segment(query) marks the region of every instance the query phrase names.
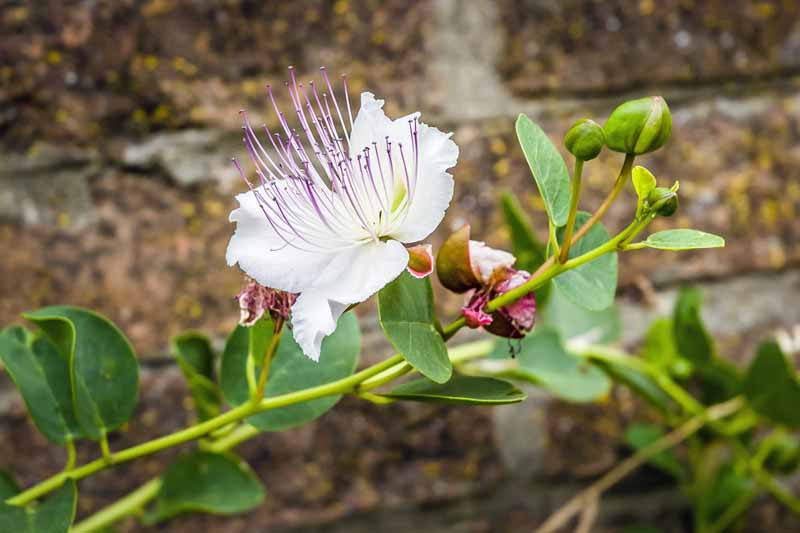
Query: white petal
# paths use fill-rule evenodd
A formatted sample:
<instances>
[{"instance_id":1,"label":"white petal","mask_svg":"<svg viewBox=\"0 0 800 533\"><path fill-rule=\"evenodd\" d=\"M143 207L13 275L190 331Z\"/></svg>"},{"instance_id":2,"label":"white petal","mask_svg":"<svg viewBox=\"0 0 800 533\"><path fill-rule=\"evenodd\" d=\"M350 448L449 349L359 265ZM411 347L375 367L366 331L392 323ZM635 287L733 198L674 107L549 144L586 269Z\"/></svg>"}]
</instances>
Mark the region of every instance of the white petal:
<instances>
[{"instance_id":1,"label":"white petal","mask_svg":"<svg viewBox=\"0 0 800 533\"><path fill-rule=\"evenodd\" d=\"M227 248L226 259L230 267L238 262L241 269L248 275L262 285L290 292L301 292L312 286L320 270L331 261L333 254L306 252L288 245L277 235L259 206L254 194L249 191L235 196L241 206L230 213L230 221L236 222L237 226Z\"/></svg>"},{"instance_id":2,"label":"white petal","mask_svg":"<svg viewBox=\"0 0 800 533\"><path fill-rule=\"evenodd\" d=\"M450 139L452 133L446 134L435 128L419 122L419 168L416 187L408 213L400 227L391 232L391 236L403 242L410 243L422 240L432 233L441 222L453 196L453 177L445 171L455 165L459 154L458 146ZM408 138L408 118L395 120L393 127L397 136L405 130L404 138Z\"/></svg>"},{"instance_id":3,"label":"white petal","mask_svg":"<svg viewBox=\"0 0 800 533\"><path fill-rule=\"evenodd\" d=\"M302 349L306 356L315 361L319 361L322 341L335 330L337 321L348 305L328 300L324 294L314 291L301 293L292 308L292 333L295 340Z\"/></svg>"},{"instance_id":4,"label":"white petal","mask_svg":"<svg viewBox=\"0 0 800 533\"><path fill-rule=\"evenodd\" d=\"M495 271L499 269L505 269L509 268L515 263L516 259L514 255L505 251L492 248L479 241L469 240L469 252L471 265L474 273L479 278L485 283L489 283Z\"/></svg>"},{"instance_id":5,"label":"white petal","mask_svg":"<svg viewBox=\"0 0 800 533\"><path fill-rule=\"evenodd\" d=\"M335 330L337 320L348 306L365 300L399 275L405 269L408 262L408 254L404 246L396 241L366 243L360 246L340 252L316 274L316 281L313 288L302 293L292 308L292 330L295 339L308 357L314 360L319 359L322 340Z\"/></svg>"},{"instance_id":6,"label":"white petal","mask_svg":"<svg viewBox=\"0 0 800 533\"><path fill-rule=\"evenodd\" d=\"M383 110L384 101L375 99L374 94L365 91L361 96L361 106L354 121L350 136L350 157L356 157L365 148L371 147L373 142L383 142L386 136L391 134L392 121L386 116Z\"/></svg>"}]
</instances>

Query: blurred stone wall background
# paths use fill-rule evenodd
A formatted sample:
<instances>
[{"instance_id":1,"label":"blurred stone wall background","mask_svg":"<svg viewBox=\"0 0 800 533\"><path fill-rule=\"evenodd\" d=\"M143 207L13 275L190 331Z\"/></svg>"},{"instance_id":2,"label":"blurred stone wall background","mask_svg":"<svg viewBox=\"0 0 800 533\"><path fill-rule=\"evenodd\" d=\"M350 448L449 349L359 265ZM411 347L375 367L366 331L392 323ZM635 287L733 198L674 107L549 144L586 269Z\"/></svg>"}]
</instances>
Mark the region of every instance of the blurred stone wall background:
<instances>
[{"instance_id":1,"label":"blurred stone wall background","mask_svg":"<svg viewBox=\"0 0 800 533\"><path fill-rule=\"evenodd\" d=\"M707 293L706 318L732 360L746 362L758 338L800 322L800 6L795 0L340 0L334 1L0 0L0 324L15 320L22 311L57 302L97 308L115 320L131 338L144 365L142 403L135 421L111 442L118 448L185 423L186 390L166 351L168 336L187 328L201 328L221 338L238 319L233 300L242 276L223 262L233 197L242 187L228 160L243 155L238 111L244 107L256 121L273 122L263 91L265 82L279 87L293 64L303 80L317 76L319 65L348 75L352 95L368 89L385 99L390 116L421 109L425 121L453 131L462 153L455 171L457 196L433 243L468 219L477 237L499 246L507 242L496 205L500 189L516 192L546 235L542 207L512 131L515 115L524 111L541 123L559 145L562 133L579 116L602 119L624 98L657 93L665 95L673 110L674 132L667 150L642 159L658 175L681 180L682 205L677 218L655 222L656 229L689 225L726 236L726 249L677 255L648 251L622 256L620 292L626 344L634 347L650 318L667 312L679 284L698 283ZM568 406L536 396L521 406L493 410L398 406L381 408L348 400L309 428L266 436L241 448L268 486L268 502L262 509L234 520L203 517L173 521L163 531L528 531L574 489L611 467L625 453L618 436L638 408L620 391L603 406ZM27 484L60 467L63 457L35 433L7 377L0 377L0 460ZM680 498L652 472L644 472L605 499L600 522L611 531L635 517L650 517L680 531ZM81 482L80 513L113 500L160 470L173 454L167 453ZM588 168L584 206L595 207L612 182L621 158L607 153ZM361 312L366 337L364 359L370 362L388 354L368 305ZM796 523L775 507L763 504L750 514L755 532ZM620 202L608 215L608 224L616 228L630 216L630 202ZM459 300L444 297L441 306L454 314Z\"/></svg>"}]
</instances>

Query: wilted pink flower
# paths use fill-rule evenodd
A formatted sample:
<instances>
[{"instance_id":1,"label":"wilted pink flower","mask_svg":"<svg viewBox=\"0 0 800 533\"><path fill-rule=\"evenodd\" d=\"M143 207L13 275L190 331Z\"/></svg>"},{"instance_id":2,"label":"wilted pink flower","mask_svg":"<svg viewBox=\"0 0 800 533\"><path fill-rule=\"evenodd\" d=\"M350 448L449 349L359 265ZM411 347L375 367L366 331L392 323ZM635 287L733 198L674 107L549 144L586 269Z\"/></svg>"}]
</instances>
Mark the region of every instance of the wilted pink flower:
<instances>
[{"instance_id":1,"label":"wilted pink flower","mask_svg":"<svg viewBox=\"0 0 800 533\"><path fill-rule=\"evenodd\" d=\"M291 308L298 295L265 287L251 280L236 297L240 307L240 324L248 327L253 325L267 313L275 320L288 320Z\"/></svg>"},{"instance_id":2,"label":"wilted pink flower","mask_svg":"<svg viewBox=\"0 0 800 533\"><path fill-rule=\"evenodd\" d=\"M496 310L490 315L483 310L489 301L523 284L530 279L531 275L526 271L518 271L512 268L507 267L504 275L495 270L494 278L502 277L501 281L473 290L468 299L467 303L462 310L467 326L473 328L483 327L488 331L496 335L511 338L522 338L534 325L536 313L535 295L531 292L513 303Z\"/></svg>"}]
</instances>

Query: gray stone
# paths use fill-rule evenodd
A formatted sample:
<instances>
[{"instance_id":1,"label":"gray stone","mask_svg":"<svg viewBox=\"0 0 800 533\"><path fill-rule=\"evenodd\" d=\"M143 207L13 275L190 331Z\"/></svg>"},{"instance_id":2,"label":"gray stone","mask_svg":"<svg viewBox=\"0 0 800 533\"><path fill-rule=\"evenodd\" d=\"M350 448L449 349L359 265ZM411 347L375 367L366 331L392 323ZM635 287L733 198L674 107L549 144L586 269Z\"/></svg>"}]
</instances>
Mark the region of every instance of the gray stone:
<instances>
[{"instance_id":1,"label":"gray stone","mask_svg":"<svg viewBox=\"0 0 800 533\"><path fill-rule=\"evenodd\" d=\"M145 171L161 171L177 184L183 186L189 186L205 182L216 182L226 187L240 179L230 159L235 156L241 160L247 157L238 133L231 133L220 130L205 129L157 134L140 143L129 144L122 150L121 163L128 168Z\"/></svg>"},{"instance_id":2,"label":"gray stone","mask_svg":"<svg viewBox=\"0 0 800 533\"><path fill-rule=\"evenodd\" d=\"M793 270L780 273L757 273L699 285L704 295L703 319L714 337L729 337L755 335L757 340L779 329L789 329L800 323L800 308L796 304L800 299L800 271ZM623 345L634 346L641 342L651 322L659 316L670 316L678 290L671 288L664 290L656 291L652 302L646 305L625 300L619 301L623 325ZM749 347L743 347L743 351L748 351Z\"/></svg>"},{"instance_id":3,"label":"gray stone","mask_svg":"<svg viewBox=\"0 0 800 533\"><path fill-rule=\"evenodd\" d=\"M495 64L502 50L503 36L498 20L497 6L492 2L476 2L467 9L457 0L438 0L434 6L439 30L432 35L431 47L432 57L428 73L434 90L427 95L429 101L439 105L446 116L451 120L477 119L508 114L509 102L513 99L496 72Z\"/></svg>"},{"instance_id":4,"label":"gray stone","mask_svg":"<svg viewBox=\"0 0 800 533\"><path fill-rule=\"evenodd\" d=\"M36 144L25 153L4 153L0 157L4 163L0 169L0 216L3 220L30 225L57 225L64 228L79 229L92 220L92 204L88 179L97 174L99 167L99 159L96 152L72 147L64 148L46 144Z\"/></svg>"},{"instance_id":5,"label":"gray stone","mask_svg":"<svg viewBox=\"0 0 800 533\"><path fill-rule=\"evenodd\" d=\"M492 412L493 432L495 443L508 476L524 480L534 479L542 476L545 471L546 448L549 444L546 426L547 407L552 398L543 389L522 384L521 388L528 394L527 400L520 403L494 407Z\"/></svg>"}]
</instances>

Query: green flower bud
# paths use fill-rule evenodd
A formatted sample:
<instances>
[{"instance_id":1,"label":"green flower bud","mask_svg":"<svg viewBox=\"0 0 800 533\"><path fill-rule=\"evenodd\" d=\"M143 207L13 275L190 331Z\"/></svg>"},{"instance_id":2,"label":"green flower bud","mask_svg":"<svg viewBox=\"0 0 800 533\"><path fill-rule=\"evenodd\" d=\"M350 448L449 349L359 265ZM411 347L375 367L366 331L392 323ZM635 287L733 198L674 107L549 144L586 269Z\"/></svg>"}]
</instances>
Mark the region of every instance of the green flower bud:
<instances>
[{"instance_id":1,"label":"green flower bud","mask_svg":"<svg viewBox=\"0 0 800 533\"><path fill-rule=\"evenodd\" d=\"M604 126L606 143L610 149L628 154L644 154L655 150L663 146L670 136L672 123L669 109L664 99L659 96L633 100L623 103L614 110Z\"/></svg>"},{"instance_id":2,"label":"green flower bud","mask_svg":"<svg viewBox=\"0 0 800 533\"><path fill-rule=\"evenodd\" d=\"M678 196L673 190L663 187L657 187L649 193L647 200L650 207L656 214L667 217L671 216L676 212L678 205Z\"/></svg>"},{"instance_id":3,"label":"green flower bud","mask_svg":"<svg viewBox=\"0 0 800 533\"><path fill-rule=\"evenodd\" d=\"M565 146L570 153L580 160L587 161L595 158L600 152L605 145L605 134L601 126L592 120L586 119L581 119L574 123L565 135L564 142Z\"/></svg>"}]
</instances>

